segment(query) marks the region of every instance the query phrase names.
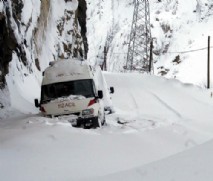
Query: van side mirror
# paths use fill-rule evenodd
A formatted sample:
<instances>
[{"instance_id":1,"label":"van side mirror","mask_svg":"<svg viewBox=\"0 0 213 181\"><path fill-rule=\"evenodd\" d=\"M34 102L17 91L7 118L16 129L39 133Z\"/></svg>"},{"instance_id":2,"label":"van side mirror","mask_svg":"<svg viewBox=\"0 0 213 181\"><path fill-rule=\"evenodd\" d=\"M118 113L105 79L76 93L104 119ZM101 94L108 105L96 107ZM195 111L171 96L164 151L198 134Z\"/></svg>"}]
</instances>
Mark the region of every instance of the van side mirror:
<instances>
[{"instance_id":1,"label":"van side mirror","mask_svg":"<svg viewBox=\"0 0 213 181\"><path fill-rule=\"evenodd\" d=\"M41 106L40 105L38 99L34 99L35 108L36 106L37 108Z\"/></svg>"},{"instance_id":2,"label":"van side mirror","mask_svg":"<svg viewBox=\"0 0 213 181\"><path fill-rule=\"evenodd\" d=\"M114 92L114 87L110 87L110 93L113 94Z\"/></svg>"},{"instance_id":3,"label":"van side mirror","mask_svg":"<svg viewBox=\"0 0 213 181\"><path fill-rule=\"evenodd\" d=\"M103 97L103 92L104 91L100 90L98 92L98 98L102 99Z\"/></svg>"}]
</instances>

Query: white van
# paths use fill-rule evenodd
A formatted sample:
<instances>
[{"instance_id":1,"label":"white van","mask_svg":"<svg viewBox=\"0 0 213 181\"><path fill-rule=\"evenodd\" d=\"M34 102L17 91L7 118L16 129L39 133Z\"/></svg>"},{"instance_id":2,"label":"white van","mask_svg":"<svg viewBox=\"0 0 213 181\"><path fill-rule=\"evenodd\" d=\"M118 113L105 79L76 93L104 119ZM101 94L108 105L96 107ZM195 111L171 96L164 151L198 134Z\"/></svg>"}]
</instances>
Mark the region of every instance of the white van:
<instances>
[{"instance_id":1,"label":"white van","mask_svg":"<svg viewBox=\"0 0 213 181\"><path fill-rule=\"evenodd\" d=\"M38 99L35 99L35 106L40 108L40 111L46 116L56 116L71 115L75 115L76 117L75 121L72 121L73 126L83 126L87 128L95 127L99 127L105 123L104 107L101 103L101 99L103 98L103 90L97 90L96 87L92 70L90 66L84 61L81 61L77 59L66 59L64 60L59 60L51 63L51 65L44 71L43 75L43 79L41 89L41 98L39 103Z\"/></svg>"}]
</instances>

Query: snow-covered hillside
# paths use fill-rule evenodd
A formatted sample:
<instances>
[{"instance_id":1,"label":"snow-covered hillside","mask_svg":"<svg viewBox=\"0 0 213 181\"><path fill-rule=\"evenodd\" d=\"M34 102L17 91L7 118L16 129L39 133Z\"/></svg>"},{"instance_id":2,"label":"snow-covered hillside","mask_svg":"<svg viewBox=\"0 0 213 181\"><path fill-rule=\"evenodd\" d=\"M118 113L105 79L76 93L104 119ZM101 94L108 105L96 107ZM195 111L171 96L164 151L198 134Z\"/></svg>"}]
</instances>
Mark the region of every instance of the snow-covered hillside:
<instances>
[{"instance_id":1,"label":"snow-covered hillside","mask_svg":"<svg viewBox=\"0 0 213 181\"><path fill-rule=\"evenodd\" d=\"M192 180L201 181L203 177L205 181L211 181L213 176L212 171L213 164L211 154L213 146L213 125L212 119L213 115L213 99L210 95L210 92L191 85L181 83L177 81L151 76L142 76L139 74L116 74L106 73L105 75L108 85L115 86L115 93L112 97L116 113L106 116L107 125L101 128L88 130L72 127L68 121L55 118L45 118L38 115L30 114L24 114L11 112L17 114L7 119L0 120L0 178L3 180L14 181L12 180L20 181L37 180L41 181L60 180L101 180L112 181L117 180L135 181L139 180L154 181L167 181L176 180L187 181Z\"/></svg>"},{"instance_id":2,"label":"snow-covered hillside","mask_svg":"<svg viewBox=\"0 0 213 181\"><path fill-rule=\"evenodd\" d=\"M202 86L206 86L207 74L207 54L208 36L213 36L213 18L212 14L213 2L209 0L203 0L199 1L195 0L179 0L177 1L164 1L160 3L152 3L152 9L151 20L154 26L153 30L153 35L157 41L155 51L159 52L159 56L155 57L156 64L155 65L155 70L156 74L166 74L165 76L169 78L176 78L184 82L193 83ZM213 66L211 68L213 71Z\"/></svg>"},{"instance_id":3,"label":"snow-covered hillside","mask_svg":"<svg viewBox=\"0 0 213 181\"><path fill-rule=\"evenodd\" d=\"M184 82L192 83L201 86L206 86L207 56L207 42L208 36L213 36L213 12L212 14L213 2L210 0L172 0L162 1L155 0L149 1L150 5L150 13L152 28L152 35L154 42L154 66L156 75L162 75L169 78L176 78ZM88 33L90 49L89 54L89 58L93 61L103 61L103 52L105 44L109 46L107 61L107 67L109 71L117 72L118 71L123 71L123 66L125 65L130 31L133 13L133 0L122 1L118 0L109 1L107 0L101 1L88 1ZM94 7L98 7L95 10Z\"/></svg>"}]
</instances>

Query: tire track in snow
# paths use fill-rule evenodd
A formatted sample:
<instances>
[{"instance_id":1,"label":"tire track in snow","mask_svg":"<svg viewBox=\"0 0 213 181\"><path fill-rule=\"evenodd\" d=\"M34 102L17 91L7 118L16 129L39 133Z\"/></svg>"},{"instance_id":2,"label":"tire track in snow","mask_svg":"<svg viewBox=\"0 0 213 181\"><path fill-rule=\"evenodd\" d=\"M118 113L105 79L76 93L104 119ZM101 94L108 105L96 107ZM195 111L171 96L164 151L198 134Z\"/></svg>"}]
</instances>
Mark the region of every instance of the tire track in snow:
<instances>
[{"instance_id":1,"label":"tire track in snow","mask_svg":"<svg viewBox=\"0 0 213 181\"><path fill-rule=\"evenodd\" d=\"M129 94L132 99L132 101L136 110L137 112L139 107L136 100L131 90L131 92L130 92L129 90Z\"/></svg>"},{"instance_id":2,"label":"tire track in snow","mask_svg":"<svg viewBox=\"0 0 213 181\"><path fill-rule=\"evenodd\" d=\"M179 118L183 119L182 115L176 110L173 108L159 97L159 96L154 93L150 91L148 92L155 97L161 104L173 113Z\"/></svg>"},{"instance_id":3,"label":"tire track in snow","mask_svg":"<svg viewBox=\"0 0 213 181\"><path fill-rule=\"evenodd\" d=\"M178 118L183 119L183 117L178 111L173 108L163 100L156 94L151 91L143 89L147 92L147 93L152 95L154 98L158 100L159 103L160 101L160 105L161 104L169 110L178 117ZM135 97L133 93L129 91L129 92L130 97L131 95L132 101L136 110L137 114L139 114L138 111L139 106L138 105Z\"/></svg>"}]
</instances>

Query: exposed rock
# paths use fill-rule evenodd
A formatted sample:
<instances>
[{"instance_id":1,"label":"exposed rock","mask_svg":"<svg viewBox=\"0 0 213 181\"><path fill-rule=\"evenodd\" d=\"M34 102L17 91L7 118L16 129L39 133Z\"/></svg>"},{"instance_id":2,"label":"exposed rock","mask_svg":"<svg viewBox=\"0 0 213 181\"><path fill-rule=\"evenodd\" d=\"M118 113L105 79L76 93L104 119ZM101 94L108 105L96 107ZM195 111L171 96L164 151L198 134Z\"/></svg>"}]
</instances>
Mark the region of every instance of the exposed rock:
<instances>
[{"instance_id":1,"label":"exposed rock","mask_svg":"<svg viewBox=\"0 0 213 181\"><path fill-rule=\"evenodd\" d=\"M15 0L17 1L12 1L12 15L14 19L15 20L17 25L19 26L17 27L20 27L21 17L22 9L24 6L23 2L21 1L23 0Z\"/></svg>"},{"instance_id":2,"label":"exposed rock","mask_svg":"<svg viewBox=\"0 0 213 181\"><path fill-rule=\"evenodd\" d=\"M8 72L8 65L12 58L12 52L16 49L17 45L17 41L14 35L14 33L10 26L9 27L6 23L6 18L4 17L0 19L0 55L0 71L2 72L0 76L0 83L1 81L4 85L5 83L5 76Z\"/></svg>"},{"instance_id":3,"label":"exposed rock","mask_svg":"<svg viewBox=\"0 0 213 181\"><path fill-rule=\"evenodd\" d=\"M166 68L162 66L160 67L156 68L160 70L159 71L158 74L162 76L166 75L169 71L170 70Z\"/></svg>"},{"instance_id":4,"label":"exposed rock","mask_svg":"<svg viewBox=\"0 0 213 181\"><path fill-rule=\"evenodd\" d=\"M87 5L85 0L77 0L79 1L77 10L75 12L71 10L65 8L64 15L61 19L57 21L57 28L59 35L59 36L63 37L64 35L71 38L67 39L57 45L59 54L57 56L60 58L78 57L85 58L86 60L88 51L88 46L86 34L87 30L86 25L86 15ZM65 2L72 1L70 0L65 0ZM74 17L74 21L72 25L72 20Z\"/></svg>"},{"instance_id":5,"label":"exposed rock","mask_svg":"<svg viewBox=\"0 0 213 181\"><path fill-rule=\"evenodd\" d=\"M173 61L172 62L176 64L180 64L181 62L180 55L177 55Z\"/></svg>"},{"instance_id":6,"label":"exposed rock","mask_svg":"<svg viewBox=\"0 0 213 181\"><path fill-rule=\"evenodd\" d=\"M161 27L165 34L169 32L172 32L171 28L169 24L162 23L161 26Z\"/></svg>"},{"instance_id":7,"label":"exposed rock","mask_svg":"<svg viewBox=\"0 0 213 181\"><path fill-rule=\"evenodd\" d=\"M4 4L5 14L1 14L0 23L0 48L1 46L0 53L0 72L1 70L0 80L4 85L5 83L5 76L8 72L8 67L9 63L12 59L12 54L14 51L18 55L20 62L21 60L26 67L27 63L26 53L24 49L24 46L26 46L26 42L24 40L22 44L18 44L13 28L14 28L11 22L11 19L13 19L17 25L18 31L20 31L21 21L21 14L23 6L23 2L20 0L16 0L18 1L12 1L11 3L11 7L6 3ZM10 8L12 8L12 12L11 10Z\"/></svg>"},{"instance_id":8,"label":"exposed rock","mask_svg":"<svg viewBox=\"0 0 213 181\"><path fill-rule=\"evenodd\" d=\"M84 49L84 55L85 57L84 56L85 60L87 57L88 49L88 45L86 33L87 33L86 18L87 5L85 0L78 0L79 2L79 4L77 12L77 16L79 23L81 27L81 35L83 39Z\"/></svg>"}]
</instances>

